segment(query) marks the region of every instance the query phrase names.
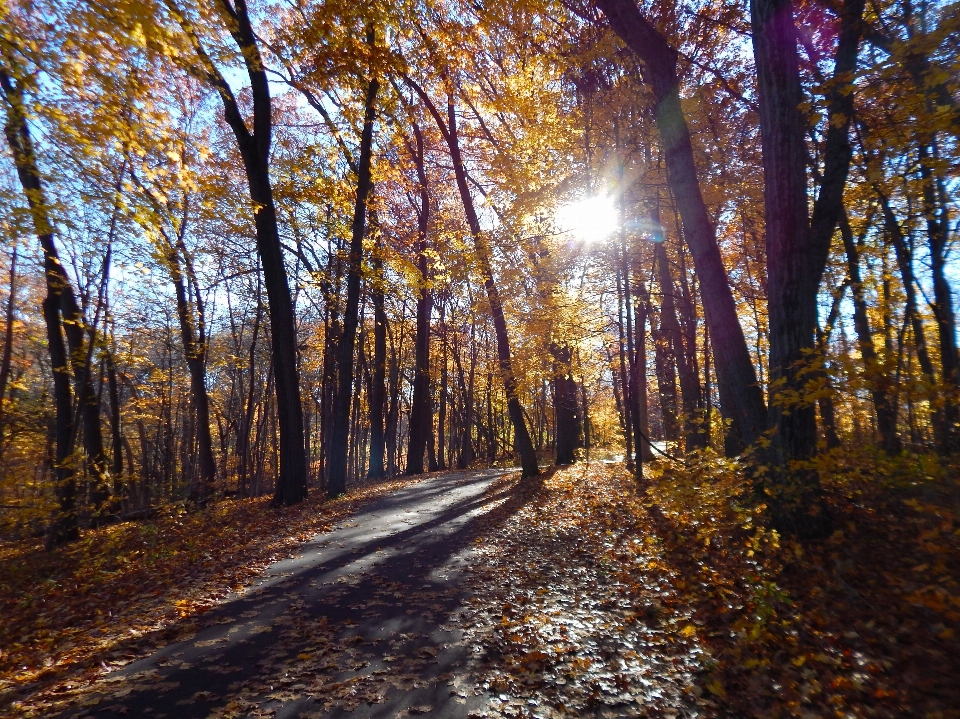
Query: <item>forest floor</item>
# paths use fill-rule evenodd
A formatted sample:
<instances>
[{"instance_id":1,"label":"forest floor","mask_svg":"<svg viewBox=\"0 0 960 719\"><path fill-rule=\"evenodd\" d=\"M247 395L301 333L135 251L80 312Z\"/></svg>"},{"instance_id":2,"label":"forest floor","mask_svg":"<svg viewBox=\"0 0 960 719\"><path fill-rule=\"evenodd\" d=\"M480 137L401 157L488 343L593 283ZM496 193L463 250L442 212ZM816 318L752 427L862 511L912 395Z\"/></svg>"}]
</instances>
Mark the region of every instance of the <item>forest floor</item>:
<instances>
[{"instance_id":1,"label":"forest floor","mask_svg":"<svg viewBox=\"0 0 960 719\"><path fill-rule=\"evenodd\" d=\"M132 553L134 534L142 542L142 530L114 528L63 556L95 555L99 573L69 591L38 581L42 573L64 586L66 564L10 571L10 556L0 557L4 616L15 620L3 630L4 716L283 717L723 717L960 717L960 644L960 493L955 476L918 457L882 464L851 454L823 473L836 530L828 539L799 546L758 525L741 472L716 457L677 466L648 467L642 488L618 463L586 462L526 481L505 470L453 472L368 487L347 500L270 513L254 503L158 521L151 552ZM7 601L13 575L23 602ZM127 571L124 592L110 584ZM182 545L189 536L195 543L193 555ZM141 597L158 592L149 608ZM8 640L22 633L19 649Z\"/></svg>"}]
</instances>

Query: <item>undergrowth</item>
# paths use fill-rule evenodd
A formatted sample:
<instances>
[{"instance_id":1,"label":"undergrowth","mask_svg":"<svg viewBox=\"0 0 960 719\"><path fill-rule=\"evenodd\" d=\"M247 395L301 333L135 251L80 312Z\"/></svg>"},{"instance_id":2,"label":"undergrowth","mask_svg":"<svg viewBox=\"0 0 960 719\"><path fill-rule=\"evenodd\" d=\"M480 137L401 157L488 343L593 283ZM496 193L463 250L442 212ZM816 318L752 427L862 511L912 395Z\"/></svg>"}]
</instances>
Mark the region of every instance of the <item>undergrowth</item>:
<instances>
[{"instance_id":1,"label":"undergrowth","mask_svg":"<svg viewBox=\"0 0 960 719\"><path fill-rule=\"evenodd\" d=\"M686 466L659 466L650 475L643 500L659 536L664 540L697 617L705 625L701 638L712 654L703 669L702 686L740 716L774 717L919 716L933 719L960 716L959 654L956 636L960 620L960 490L955 469L930 456L884 457L871 448L822 454L817 463L833 523L833 534L821 541L800 543L783 538L763 525L763 507L753 505L745 473L726 460L709 456L694 457Z\"/></svg>"}]
</instances>

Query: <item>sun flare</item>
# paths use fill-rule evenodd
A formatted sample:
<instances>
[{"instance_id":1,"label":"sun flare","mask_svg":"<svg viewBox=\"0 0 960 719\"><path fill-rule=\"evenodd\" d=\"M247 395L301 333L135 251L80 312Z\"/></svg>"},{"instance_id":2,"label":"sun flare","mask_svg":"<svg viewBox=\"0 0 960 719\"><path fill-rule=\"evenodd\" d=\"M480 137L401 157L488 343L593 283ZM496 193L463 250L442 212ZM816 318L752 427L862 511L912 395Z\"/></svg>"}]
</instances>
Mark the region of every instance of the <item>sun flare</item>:
<instances>
[{"instance_id":1,"label":"sun flare","mask_svg":"<svg viewBox=\"0 0 960 719\"><path fill-rule=\"evenodd\" d=\"M610 236L617 228L618 224L617 209L612 198L607 196L595 196L572 202L557 208L554 217L558 230L562 233L568 233L574 237L588 244L600 242Z\"/></svg>"}]
</instances>

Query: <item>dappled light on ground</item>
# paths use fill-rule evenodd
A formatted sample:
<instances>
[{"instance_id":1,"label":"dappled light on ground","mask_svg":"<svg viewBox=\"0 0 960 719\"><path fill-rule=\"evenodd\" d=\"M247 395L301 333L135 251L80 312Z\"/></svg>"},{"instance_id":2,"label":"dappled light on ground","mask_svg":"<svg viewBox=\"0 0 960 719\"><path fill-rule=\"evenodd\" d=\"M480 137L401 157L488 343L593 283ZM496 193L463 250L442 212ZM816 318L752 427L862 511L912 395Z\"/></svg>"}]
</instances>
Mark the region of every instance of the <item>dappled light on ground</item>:
<instances>
[{"instance_id":1,"label":"dappled light on ground","mask_svg":"<svg viewBox=\"0 0 960 719\"><path fill-rule=\"evenodd\" d=\"M502 530L486 537L472 575L476 624L469 633L483 653L478 665L480 687L491 694L489 716L684 717L700 716L699 688L693 684L693 675L701 669L703 651L696 640L697 631L672 582L657 541L636 531L644 513L621 466L595 463L556 471L529 495L523 509L505 521Z\"/></svg>"},{"instance_id":2,"label":"dappled light on ground","mask_svg":"<svg viewBox=\"0 0 960 719\"><path fill-rule=\"evenodd\" d=\"M837 529L830 537L801 546L762 524L762 506L747 502L751 482L738 465L708 453L646 467L642 483L616 462L585 462L527 479L505 469L453 472L368 487L345 501L278 514L285 521L214 557L245 585L220 594L215 562L184 558L147 564L164 593L134 592L128 579L104 576L83 586L84 597L61 621L76 621L78 630L46 629L61 642L33 646L36 665L53 667L42 677L37 668L8 695L4 716L205 718L274 717L432 717L558 719L562 717L950 717L957 702L958 558L957 486L950 473L932 466L923 477L907 464L848 453L824 473L826 497ZM248 511L241 506L157 521L162 528L219 517L221 537L239 536ZM96 591L114 597L119 582L142 599L124 605L114 624L97 612ZM156 545L156 554L178 557L183 537L172 529ZM131 531L116 527L100 537L103 547L120 549L133 541L105 540ZM31 616L36 637L53 614L27 614L22 603L22 622ZM24 596L39 596L44 583L23 575ZM155 625L156 630L131 641L130 628ZM128 570L144 587L149 578Z\"/></svg>"}]
</instances>

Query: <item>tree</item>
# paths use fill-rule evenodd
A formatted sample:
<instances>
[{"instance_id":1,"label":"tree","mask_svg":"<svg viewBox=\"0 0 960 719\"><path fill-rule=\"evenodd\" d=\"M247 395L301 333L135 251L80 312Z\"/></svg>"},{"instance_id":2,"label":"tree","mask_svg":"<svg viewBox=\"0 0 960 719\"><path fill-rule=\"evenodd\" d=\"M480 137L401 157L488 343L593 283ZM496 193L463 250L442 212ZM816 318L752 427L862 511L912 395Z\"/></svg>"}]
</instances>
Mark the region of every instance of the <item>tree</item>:
<instances>
[{"instance_id":1,"label":"tree","mask_svg":"<svg viewBox=\"0 0 960 719\"><path fill-rule=\"evenodd\" d=\"M297 364L296 324L279 234L270 175L269 163L272 127L270 89L264 64L245 0L217 0L222 18L242 57L253 99L252 133L247 126L233 90L206 50L196 29L196 25L174 0L164 0L169 13L177 24L192 51L194 60L185 66L189 72L216 90L221 100L225 120L232 130L243 161L254 211L258 253L260 257L269 304L278 423L280 428L280 465L274 500L275 504L286 505L298 503L306 497L308 472L303 431L304 423ZM173 50L162 45L163 52Z\"/></svg>"},{"instance_id":2,"label":"tree","mask_svg":"<svg viewBox=\"0 0 960 719\"><path fill-rule=\"evenodd\" d=\"M680 87L677 71L678 54L665 38L640 12L631 0L597 0L596 6L602 10L614 32L644 64L644 78L652 89L656 123L666 163L668 182L683 221L684 234L702 283L703 305L712 343L721 402L731 413L734 428L745 446L755 443L767 426L763 397L758 384L716 239L714 227L701 194L689 131L680 102Z\"/></svg>"},{"instance_id":3,"label":"tree","mask_svg":"<svg viewBox=\"0 0 960 719\"><path fill-rule=\"evenodd\" d=\"M802 93L797 36L791 0L751 0L754 53L757 71L764 174L767 265L769 279L770 371L774 392L803 392L806 354L813 350L817 318L817 296L833 233L843 209L843 194L851 156L849 129L853 112L851 79L859 48L864 3L860 0L849 0L843 4L832 87L827 96L829 115L823 174L811 221L808 213L805 134L807 125L801 111ZM816 472L786 473L776 470L770 484L777 524L800 534L815 534L825 530L825 518L816 496L820 489ZM816 449L816 424L813 404L802 400L792 407L777 399L771 402L772 423L776 430L773 444L774 466L785 469L790 461L808 459Z\"/></svg>"},{"instance_id":4,"label":"tree","mask_svg":"<svg viewBox=\"0 0 960 719\"><path fill-rule=\"evenodd\" d=\"M494 325L500 374L505 389L511 422L514 430L514 447L519 457L524 477L537 476L539 472L536 456L524 418L523 408L520 403L517 381L513 371L509 339L500 295L493 273L490 248L474 207L460 150L454 96L450 93L447 100L447 117L445 121L428 95L417 83L407 77L407 82L416 92L434 119L447 144L453 164L456 182L473 240Z\"/></svg>"},{"instance_id":5,"label":"tree","mask_svg":"<svg viewBox=\"0 0 960 719\"><path fill-rule=\"evenodd\" d=\"M424 160L424 139L419 127L414 121L413 128L416 144L415 148L408 148L416 167L419 189L419 205L416 209L417 221L417 265L419 285L417 301L413 395L410 419L410 426L406 474L421 474L424 470L423 460L429 437L433 430L431 400L430 363L430 352L432 301L427 261L427 237L430 224L430 199Z\"/></svg>"},{"instance_id":6,"label":"tree","mask_svg":"<svg viewBox=\"0 0 960 719\"><path fill-rule=\"evenodd\" d=\"M357 187L349 257L346 305L343 318L343 327L339 342L338 379L329 457L328 496L335 497L343 494L346 488L347 460L350 408L352 393L355 342L359 312L360 284L362 273L363 244L366 222L368 197L372 189L371 170L375 116L375 103L380 81L374 76L369 80L364 107L364 116L357 176ZM373 45L372 30L368 32L368 41Z\"/></svg>"}]
</instances>

